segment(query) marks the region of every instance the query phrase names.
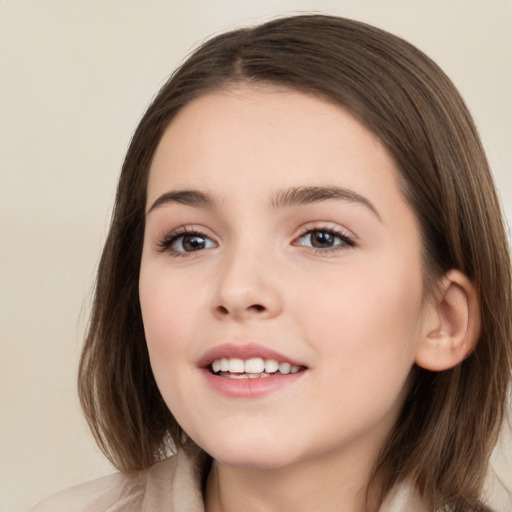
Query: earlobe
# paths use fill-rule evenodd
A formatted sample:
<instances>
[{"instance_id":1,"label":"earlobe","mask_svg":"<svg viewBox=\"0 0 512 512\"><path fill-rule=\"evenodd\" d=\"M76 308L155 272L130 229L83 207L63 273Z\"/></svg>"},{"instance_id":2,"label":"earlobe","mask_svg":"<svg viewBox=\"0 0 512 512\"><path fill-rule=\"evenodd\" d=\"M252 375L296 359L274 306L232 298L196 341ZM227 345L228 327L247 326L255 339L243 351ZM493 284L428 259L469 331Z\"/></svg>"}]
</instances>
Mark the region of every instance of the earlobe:
<instances>
[{"instance_id":1,"label":"earlobe","mask_svg":"<svg viewBox=\"0 0 512 512\"><path fill-rule=\"evenodd\" d=\"M478 295L473 284L464 274L457 270L451 270L441 280L440 293L433 298L428 317L425 322L423 335L418 344L415 361L417 365L428 370L441 371L454 367L465 359L473 350L477 343L480 331L480 312Z\"/></svg>"}]
</instances>

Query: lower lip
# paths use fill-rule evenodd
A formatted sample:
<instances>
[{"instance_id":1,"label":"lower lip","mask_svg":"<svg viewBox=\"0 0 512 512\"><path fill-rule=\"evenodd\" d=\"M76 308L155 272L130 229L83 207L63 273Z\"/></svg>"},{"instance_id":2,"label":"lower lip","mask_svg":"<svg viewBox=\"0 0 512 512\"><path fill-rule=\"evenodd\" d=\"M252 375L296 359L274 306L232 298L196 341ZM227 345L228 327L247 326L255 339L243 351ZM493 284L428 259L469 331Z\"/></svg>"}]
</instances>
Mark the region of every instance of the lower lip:
<instances>
[{"instance_id":1,"label":"lower lip","mask_svg":"<svg viewBox=\"0 0 512 512\"><path fill-rule=\"evenodd\" d=\"M283 389L293 384L302 379L306 372L305 370L292 374L282 375L284 374L274 374L267 377L234 379L228 377L224 377L211 373L209 369L204 369L203 373L208 384L214 391L224 396L231 398L241 398L246 399L257 398Z\"/></svg>"}]
</instances>

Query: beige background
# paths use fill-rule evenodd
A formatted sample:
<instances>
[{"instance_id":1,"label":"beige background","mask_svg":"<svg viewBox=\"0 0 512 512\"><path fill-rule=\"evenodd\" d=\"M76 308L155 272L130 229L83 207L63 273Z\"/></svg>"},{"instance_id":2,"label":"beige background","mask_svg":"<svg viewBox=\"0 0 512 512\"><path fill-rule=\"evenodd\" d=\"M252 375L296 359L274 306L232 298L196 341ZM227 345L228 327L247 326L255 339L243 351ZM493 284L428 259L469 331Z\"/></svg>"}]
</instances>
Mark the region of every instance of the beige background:
<instances>
[{"instance_id":1,"label":"beige background","mask_svg":"<svg viewBox=\"0 0 512 512\"><path fill-rule=\"evenodd\" d=\"M93 444L77 404L75 386L77 361L94 273L107 227L119 168L130 137L149 100L170 72L201 39L226 29L286 13L317 10L364 20L403 36L428 53L447 71L464 95L479 125L498 183L508 218L512 216L512 13L511 0L322 0L245 1L241 0L0 0L0 331L0 512L19 512L51 492L111 471Z\"/></svg>"}]
</instances>

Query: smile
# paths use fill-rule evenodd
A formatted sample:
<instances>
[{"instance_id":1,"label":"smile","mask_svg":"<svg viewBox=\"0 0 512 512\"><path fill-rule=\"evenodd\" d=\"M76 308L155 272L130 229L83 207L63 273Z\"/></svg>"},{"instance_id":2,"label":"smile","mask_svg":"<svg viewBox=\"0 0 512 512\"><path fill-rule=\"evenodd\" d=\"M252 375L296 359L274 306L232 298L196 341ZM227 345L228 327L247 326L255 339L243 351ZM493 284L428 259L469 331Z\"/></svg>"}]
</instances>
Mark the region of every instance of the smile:
<instances>
[{"instance_id":1,"label":"smile","mask_svg":"<svg viewBox=\"0 0 512 512\"><path fill-rule=\"evenodd\" d=\"M286 362L280 362L275 359L264 359L260 357L254 357L249 359L231 358L223 358L214 360L211 365L210 368L213 373L224 377L238 379L249 378L251 379L268 377L275 374L285 375L298 373L303 367Z\"/></svg>"},{"instance_id":2,"label":"smile","mask_svg":"<svg viewBox=\"0 0 512 512\"><path fill-rule=\"evenodd\" d=\"M295 386L309 374L308 367L304 365L302 361L295 360L267 346L253 343L224 343L209 350L198 360L198 366L209 388L216 393L230 399L254 399L285 390L291 386Z\"/></svg>"}]
</instances>

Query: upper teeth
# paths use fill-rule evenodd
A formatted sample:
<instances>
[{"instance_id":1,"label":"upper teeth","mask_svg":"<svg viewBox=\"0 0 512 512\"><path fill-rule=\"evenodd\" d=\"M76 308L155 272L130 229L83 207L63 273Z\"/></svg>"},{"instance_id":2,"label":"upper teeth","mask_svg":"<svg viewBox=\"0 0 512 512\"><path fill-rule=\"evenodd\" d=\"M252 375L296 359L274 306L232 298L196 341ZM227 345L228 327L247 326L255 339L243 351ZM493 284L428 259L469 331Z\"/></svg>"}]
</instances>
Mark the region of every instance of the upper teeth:
<instances>
[{"instance_id":1,"label":"upper teeth","mask_svg":"<svg viewBox=\"0 0 512 512\"><path fill-rule=\"evenodd\" d=\"M275 373L278 371L283 374L296 373L300 370L300 366L291 364L287 362L279 362L273 359L265 359L256 357L245 360L237 358L225 358L214 360L212 363L212 368L214 372L247 373L253 374L260 373Z\"/></svg>"}]
</instances>

